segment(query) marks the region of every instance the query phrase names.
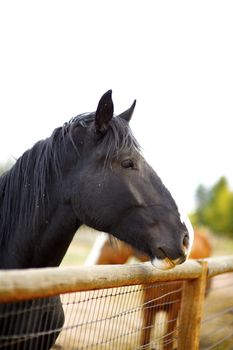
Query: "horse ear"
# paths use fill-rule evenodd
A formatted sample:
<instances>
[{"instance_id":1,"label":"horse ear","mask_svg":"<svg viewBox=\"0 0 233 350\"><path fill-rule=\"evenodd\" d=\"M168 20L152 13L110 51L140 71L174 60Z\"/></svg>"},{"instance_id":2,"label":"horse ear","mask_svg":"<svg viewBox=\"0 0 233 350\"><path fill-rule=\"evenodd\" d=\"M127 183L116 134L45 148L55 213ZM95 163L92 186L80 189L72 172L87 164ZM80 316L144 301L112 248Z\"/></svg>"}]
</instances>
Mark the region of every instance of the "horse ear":
<instances>
[{"instance_id":1,"label":"horse ear","mask_svg":"<svg viewBox=\"0 0 233 350\"><path fill-rule=\"evenodd\" d=\"M127 110L119 115L117 116L127 121L128 122L130 121L134 111L134 109L136 105L136 101L135 99L131 107Z\"/></svg>"},{"instance_id":2,"label":"horse ear","mask_svg":"<svg viewBox=\"0 0 233 350\"><path fill-rule=\"evenodd\" d=\"M112 99L112 90L109 90L102 96L98 104L98 106L95 114L95 118L96 130L102 133L106 132L109 123L113 116L114 107Z\"/></svg>"}]
</instances>

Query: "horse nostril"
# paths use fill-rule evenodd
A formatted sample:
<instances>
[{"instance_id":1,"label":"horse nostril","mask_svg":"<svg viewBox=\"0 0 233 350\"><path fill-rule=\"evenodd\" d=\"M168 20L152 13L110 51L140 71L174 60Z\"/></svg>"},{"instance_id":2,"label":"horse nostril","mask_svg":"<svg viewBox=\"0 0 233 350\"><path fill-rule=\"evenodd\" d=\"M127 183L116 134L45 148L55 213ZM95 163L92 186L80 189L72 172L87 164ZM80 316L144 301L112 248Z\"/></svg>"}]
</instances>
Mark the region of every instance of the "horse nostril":
<instances>
[{"instance_id":1,"label":"horse nostril","mask_svg":"<svg viewBox=\"0 0 233 350\"><path fill-rule=\"evenodd\" d=\"M188 234L185 234L183 240L183 246L186 248L188 248L189 244L189 238Z\"/></svg>"}]
</instances>

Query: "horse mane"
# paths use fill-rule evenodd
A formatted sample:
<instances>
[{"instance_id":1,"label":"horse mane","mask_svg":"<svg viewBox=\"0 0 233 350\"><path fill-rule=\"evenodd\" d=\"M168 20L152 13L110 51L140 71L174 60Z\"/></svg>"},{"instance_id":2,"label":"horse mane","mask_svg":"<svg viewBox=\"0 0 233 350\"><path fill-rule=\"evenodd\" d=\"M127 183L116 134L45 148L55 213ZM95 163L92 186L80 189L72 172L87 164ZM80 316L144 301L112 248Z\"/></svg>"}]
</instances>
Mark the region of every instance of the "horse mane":
<instances>
[{"instance_id":1,"label":"horse mane","mask_svg":"<svg viewBox=\"0 0 233 350\"><path fill-rule=\"evenodd\" d=\"M60 176L60 165L59 152L55 151L54 143L58 143L58 150L61 145L61 141L59 129L55 129L50 138L37 142L31 149L26 151L16 162L11 169L1 176L0 181L0 245L6 243L11 233L17 226L19 230L23 230L30 226L35 228L40 216L43 212L43 208L48 203L47 190L47 186L51 179L51 171L55 176Z\"/></svg>"},{"instance_id":2,"label":"horse mane","mask_svg":"<svg viewBox=\"0 0 233 350\"><path fill-rule=\"evenodd\" d=\"M99 143L105 156L105 160L104 164L107 165L114 159L118 158L118 156L128 150L133 148L140 152L141 148L139 144L135 138L128 123L123 119L119 117L113 117L110 122L106 133L99 135ZM75 142L72 138L72 127L78 124L83 127L87 127L90 123L94 121L95 117L95 112L91 113L85 113L73 118L68 124L64 124L67 126L72 125L71 129L70 138L75 147Z\"/></svg>"},{"instance_id":3,"label":"horse mane","mask_svg":"<svg viewBox=\"0 0 233 350\"><path fill-rule=\"evenodd\" d=\"M140 153L140 146L132 133L128 123L124 119L115 117L110 121L108 130L106 134L100 141L102 146L106 153L105 156L105 165L110 165L111 161L118 158L122 154L126 151L134 149Z\"/></svg>"},{"instance_id":4,"label":"horse mane","mask_svg":"<svg viewBox=\"0 0 233 350\"><path fill-rule=\"evenodd\" d=\"M94 121L95 113L84 113L73 118L62 126L54 130L51 136L44 140L39 141L30 149L25 152L16 162L13 167L0 177L0 246L6 244L15 228L22 231L29 227L32 235L41 217L46 220L46 208L49 204L49 199L47 189L49 184L52 184L53 180L61 176L62 163L65 146L65 139L68 137L79 157L79 151L77 145L77 141L73 137L73 130L78 126L86 128ZM100 137L99 141L101 148L105 155L105 165L109 164L113 158L117 157L122 152L127 149L134 147L139 150L139 146L130 129L127 122L119 118L114 117L110 122L108 130L104 137Z\"/></svg>"}]
</instances>

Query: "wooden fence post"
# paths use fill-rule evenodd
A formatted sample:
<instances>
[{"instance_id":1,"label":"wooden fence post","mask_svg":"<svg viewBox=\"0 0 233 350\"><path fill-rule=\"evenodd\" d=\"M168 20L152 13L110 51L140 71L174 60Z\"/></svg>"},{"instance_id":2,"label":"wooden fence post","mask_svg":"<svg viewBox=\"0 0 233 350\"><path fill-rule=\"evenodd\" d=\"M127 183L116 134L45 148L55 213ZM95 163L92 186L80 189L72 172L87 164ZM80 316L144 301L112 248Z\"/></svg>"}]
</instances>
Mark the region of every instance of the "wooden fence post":
<instances>
[{"instance_id":1,"label":"wooden fence post","mask_svg":"<svg viewBox=\"0 0 233 350\"><path fill-rule=\"evenodd\" d=\"M178 340L178 350L182 350L186 349L191 350L198 350L199 348L200 327L201 323L205 294L206 284L207 280L208 264L206 261L200 262L202 267L202 271L200 277L194 279L188 280L184 282L184 287L181 306L179 321Z\"/></svg>"}]
</instances>

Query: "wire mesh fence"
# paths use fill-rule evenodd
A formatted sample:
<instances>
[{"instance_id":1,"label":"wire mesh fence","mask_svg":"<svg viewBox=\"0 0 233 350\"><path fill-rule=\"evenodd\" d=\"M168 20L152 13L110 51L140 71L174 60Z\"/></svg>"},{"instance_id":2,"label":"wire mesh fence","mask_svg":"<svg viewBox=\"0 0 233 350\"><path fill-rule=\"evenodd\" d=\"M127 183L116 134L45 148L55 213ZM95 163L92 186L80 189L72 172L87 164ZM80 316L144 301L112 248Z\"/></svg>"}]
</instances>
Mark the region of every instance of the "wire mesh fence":
<instances>
[{"instance_id":1,"label":"wire mesh fence","mask_svg":"<svg viewBox=\"0 0 233 350\"><path fill-rule=\"evenodd\" d=\"M24 271L0 272L0 350L47 350L51 348L55 350L100 349L117 349L121 350L142 349L170 350L176 348L180 350L189 349L199 349L199 330L195 331L195 338L192 334L194 329L199 327L201 311L200 300L204 300L205 291L201 286L207 277L201 263L190 261L172 271L159 272L147 265L142 265L115 267L102 267L66 269L51 269L28 271L26 279ZM224 259L208 259L209 277L214 276L205 302L200 341L200 350L216 349L227 350L233 349L232 343L233 323L233 273L224 273L233 270L233 257ZM187 347L186 338L190 338ZM42 295L50 296L42 299ZM202 297L198 298L201 291Z\"/></svg>"},{"instance_id":2,"label":"wire mesh fence","mask_svg":"<svg viewBox=\"0 0 233 350\"><path fill-rule=\"evenodd\" d=\"M212 349L231 350L233 349L233 273L227 273L215 277L211 279L211 288L205 303L204 311L204 315L202 320L201 329L200 350L208 350Z\"/></svg>"},{"instance_id":3,"label":"wire mesh fence","mask_svg":"<svg viewBox=\"0 0 233 350\"><path fill-rule=\"evenodd\" d=\"M52 313L51 309L56 312L60 305L58 298L46 298L2 305L0 317L2 330L0 338L1 349L44 349L59 335L53 349L69 350L82 349L146 349L153 347L160 349L175 341L177 334L176 325L178 316L175 311L168 321L167 313L181 304L182 283L167 282L147 285L139 285L104 289L65 294L61 298L65 319L63 327L58 325L57 315Z\"/></svg>"},{"instance_id":4,"label":"wire mesh fence","mask_svg":"<svg viewBox=\"0 0 233 350\"><path fill-rule=\"evenodd\" d=\"M168 325L166 317L167 311L172 307L181 301L180 298L181 289L176 282L171 282L167 283L162 283L145 286L140 285L87 292L78 293L67 295L63 297L63 305L66 317L65 325L58 339L56 344L61 349L145 349L150 346L159 349L164 344L168 342L172 342L176 335L175 326L171 334L168 333ZM153 323L150 317L145 319L145 312L148 317L148 312L154 314ZM169 322L176 324L177 316ZM147 339L142 336L148 335L148 329L151 336ZM151 295L148 301L148 295Z\"/></svg>"},{"instance_id":5,"label":"wire mesh fence","mask_svg":"<svg viewBox=\"0 0 233 350\"><path fill-rule=\"evenodd\" d=\"M0 304L0 349L5 350L38 349L46 349L51 347L58 335L63 325L64 316L59 296L55 297L43 298L24 301L13 303Z\"/></svg>"}]
</instances>

